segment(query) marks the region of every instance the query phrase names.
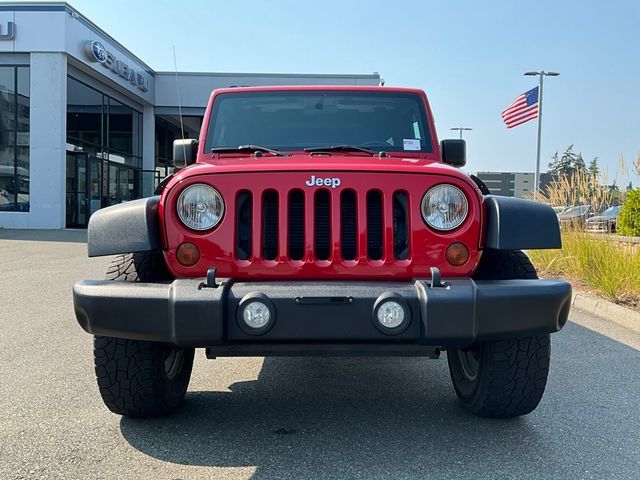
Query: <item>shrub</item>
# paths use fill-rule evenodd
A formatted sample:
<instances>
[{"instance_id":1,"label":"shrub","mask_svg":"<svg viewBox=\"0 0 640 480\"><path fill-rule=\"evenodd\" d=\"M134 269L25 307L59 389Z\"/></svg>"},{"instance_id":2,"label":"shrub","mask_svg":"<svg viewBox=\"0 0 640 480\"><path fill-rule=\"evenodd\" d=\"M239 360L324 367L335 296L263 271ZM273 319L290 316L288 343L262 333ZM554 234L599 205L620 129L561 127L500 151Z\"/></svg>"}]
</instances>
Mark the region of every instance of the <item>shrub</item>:
<instances>
[{"instance_id":1,"label":"shrub","mask_svg":"<svg viewBox=\"0 0 640 480\"><path fill-rule=\"evenodd\" d=\"M627 192L626 200L623 205L620 212L617 223L617 231L619 235L632 236L640 236L640 188Z\"/></svg>"}]
</instances>

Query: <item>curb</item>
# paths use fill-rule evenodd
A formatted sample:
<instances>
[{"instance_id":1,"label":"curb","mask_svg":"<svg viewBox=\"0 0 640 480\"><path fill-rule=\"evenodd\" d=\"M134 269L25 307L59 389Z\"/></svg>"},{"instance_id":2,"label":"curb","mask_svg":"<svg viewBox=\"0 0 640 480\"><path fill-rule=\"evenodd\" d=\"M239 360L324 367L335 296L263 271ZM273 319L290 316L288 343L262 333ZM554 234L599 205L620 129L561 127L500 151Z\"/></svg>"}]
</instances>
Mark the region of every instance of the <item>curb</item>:
<instances>
[{"instance_id":1,"label":"curb","mask_svg":"<svg viewBox=\"0 0 640 480\"><path fill-rule=\"evenodd\" d=\"M598 297L582 292L573 292L572 305L578 308L594 315L600 318L617 324L635 332L640 334L640 312L624 307Z\"/></svg>"}]
</instances>

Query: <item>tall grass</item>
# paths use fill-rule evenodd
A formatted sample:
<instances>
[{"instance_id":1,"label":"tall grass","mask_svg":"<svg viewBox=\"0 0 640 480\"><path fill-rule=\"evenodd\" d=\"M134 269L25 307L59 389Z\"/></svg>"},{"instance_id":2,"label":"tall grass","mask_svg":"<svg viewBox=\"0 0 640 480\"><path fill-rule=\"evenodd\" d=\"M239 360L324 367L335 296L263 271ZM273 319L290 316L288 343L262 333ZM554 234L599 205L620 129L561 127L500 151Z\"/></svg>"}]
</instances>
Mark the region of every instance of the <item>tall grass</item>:
<instances>
[{"instance_id":1,"label":"tall grass","mask_svg":"<svg viewBox=\"0 0 640 480\"><path fill-rule=\"evenodd\" d=\"M640 254L638 245L628 245L581 231L578 224L563 227L562 233L563 247L559 250L544 250L527 252L542 276L560 276L570 278L594 290L612 301L620 303L640 303ZM557 179L549 185L544 193L539 195L536 200L556 206L591 205L594 212L598 212L620 200L620 194L613 191L606 186L606 177L601 181L599 177L578 172L575 174ZM626 168L621 157L622 179L626 177Z\"/></svg>"},{"instance_id":2,"label":"tall grass","mask_svg":"<svg viewBox=\"0 0 640 480\"><path fill-rule=\"evenodd\" d=\"M557 178L548 185L545 191L538 194L535 200L554 206L564 206L591 205L593 212L601 212L607 207L613 204L616 199L615 193L602 183L599 177L585 172L578 171L570 175Z\"/></svg>"},{"instance_id":3,"label":"tall grass","mask_svg":"<svg viewBox=\"0 0 640 480\"><path fill-rule=\"evenodd\" d=\"M610 300L620 303L638 303L640 299L640 254L636 247L605 239L600 239L584 232L572 230L563 232L563 247L559 250L539 250L527 252L542 276L561 276L575 279L602 294Z\"/></svg>"}]
</instances>

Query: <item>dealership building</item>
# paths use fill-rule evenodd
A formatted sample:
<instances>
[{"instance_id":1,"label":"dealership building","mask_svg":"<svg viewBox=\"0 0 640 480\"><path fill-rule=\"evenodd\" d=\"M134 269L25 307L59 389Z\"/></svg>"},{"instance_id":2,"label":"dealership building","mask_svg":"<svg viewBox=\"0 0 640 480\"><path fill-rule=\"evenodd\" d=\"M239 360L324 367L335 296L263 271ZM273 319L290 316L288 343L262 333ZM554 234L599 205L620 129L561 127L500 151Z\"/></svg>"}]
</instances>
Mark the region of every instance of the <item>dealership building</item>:
<instances>
[{"instance_id":1,"label":"dealership building","mask_svg":"<svg viewBox=\"0 0 640 480\"><path fill-rule=\"evenodd\" d=\"M378 85L381 80L377 73L362 75L316 75L248 73L156 72L106 32L66 3L5 2L0 4L0 228L60 229L86 227L90 215L99 208L150 195L159 181L171 172L170 155L173 139L181 137L180 110L185 137L197 138L209 94L215 88L237 86L313 84Z\"/></svg>"}]
</instances>

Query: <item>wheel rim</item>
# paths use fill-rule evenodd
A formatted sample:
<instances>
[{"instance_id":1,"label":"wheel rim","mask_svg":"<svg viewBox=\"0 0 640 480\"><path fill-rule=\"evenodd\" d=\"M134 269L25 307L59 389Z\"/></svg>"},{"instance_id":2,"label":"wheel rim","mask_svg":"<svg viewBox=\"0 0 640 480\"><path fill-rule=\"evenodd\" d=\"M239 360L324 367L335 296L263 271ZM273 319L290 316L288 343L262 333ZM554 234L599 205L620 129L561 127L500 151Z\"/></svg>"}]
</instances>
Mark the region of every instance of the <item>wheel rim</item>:
<instances>
[{"instance_id":1,"label":"wheel rim","mask_svg":"<svg viewBox=\"0 0 640 480\"><path fill-rule=\"evenodd\" d=\"M478 375L479 369L479 350L477 346L473 346L465 350L458 350L458 355L461 368L463 374L467 380L471 381L475 381Z\"/></svg>"},{"instance_id":2,"label":"wheel rim","mask_svg":"<svg viewBox=\"0 0 640 480\"><path fill-rule=\"evenodd\" d=\"M181 371L184 360L184 353L183 349L172 347L168 347L165 356L164 362L165 372L167 379L171 381L175 379Z\"/></svg>"}]
</instances>

